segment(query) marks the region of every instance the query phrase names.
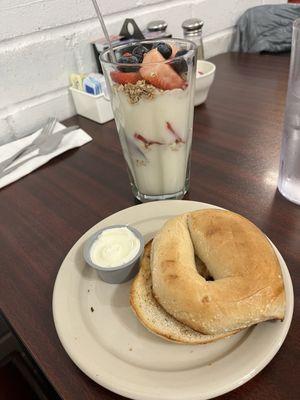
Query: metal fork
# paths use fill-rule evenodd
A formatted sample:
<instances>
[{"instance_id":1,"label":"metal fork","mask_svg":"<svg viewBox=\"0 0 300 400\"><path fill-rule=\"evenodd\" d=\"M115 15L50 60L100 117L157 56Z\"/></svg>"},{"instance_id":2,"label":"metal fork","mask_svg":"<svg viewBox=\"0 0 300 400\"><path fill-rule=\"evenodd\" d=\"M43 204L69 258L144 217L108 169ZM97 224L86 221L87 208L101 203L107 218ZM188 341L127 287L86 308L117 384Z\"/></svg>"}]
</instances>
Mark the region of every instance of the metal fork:
<instances>
[{"instance_id":1,"label":"metal fork","mask_svg":"<svg viewBox=\"0 0 300 400\"><path fill-rule=\"evenodd\" d=\"M39 156L49 154L57 148L61 142L65 134L66 134L79 128L78 127L77 125L73 125L75 126L68 127L56 132L51 135L48 136L38 147L38 153L30 157L25 160L20 162L16 165L12 166L8 168L3 171L0 171L0 179L3 177L19 168L21 166L25 164L32 159Z\"/></svg>"},{"instance_id":2,"label":"metal fork","mask_svg":"<svg viewBox=\"0 0 300 400\"><path fill-rule=\"evenodd\" d=\"M16 153L12 156L0 163L0 173L18 158L33 151L34 150L44 141L46 136L52 133L57 121L55 118L49 118L48 122L46 124L43 128L41 133L35 138L31 144L21 149Z\"/></svg>"}]
</instances>

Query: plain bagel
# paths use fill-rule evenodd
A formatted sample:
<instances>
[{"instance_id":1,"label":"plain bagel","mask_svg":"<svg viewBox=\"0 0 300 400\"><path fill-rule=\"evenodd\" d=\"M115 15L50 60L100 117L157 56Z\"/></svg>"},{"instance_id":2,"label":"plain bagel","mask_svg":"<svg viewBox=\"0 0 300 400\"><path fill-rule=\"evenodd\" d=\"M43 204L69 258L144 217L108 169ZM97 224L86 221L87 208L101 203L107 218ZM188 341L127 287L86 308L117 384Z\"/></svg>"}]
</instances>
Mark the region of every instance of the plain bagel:
<instances>
[{"instance_id":1,"label":"plain bagel","mask_svg":"<svg viewBox=\"0 0 300 400\"><path fill-rule=\"evenodd\" d=\"M242 216L228 211L215 209L206 209L189 213L173 218L166 222L153 241L150 262L154 297L163 308L177 320L197 331L209 335L215 335L241 329L266 320L284 318L285 298L283 282L279 262L271 245L263 233L253 224ZM197 257L205 264L213 281L206 280L197 270L195 259Z\"/></svg>"},{"instance_id":2,"label":"plain bagel","mask_svg":"<svg viewBox=\"0 0 300 400\"><path fill-rule=\"evenodd\" d=\"M144 326L153 333L165 339L179 343L190 344L204 344L212 342L231 335L238 332L229 332L217 335L205 335L192 329L178 321L164 310L158 303L153 296L152 289L152 285L150 265L150 261L151 241L145 247L143 255L140 264L140 269L132 284L130 294L130 300L131 306L137 317Z\"/></svg>"}]
</instances>

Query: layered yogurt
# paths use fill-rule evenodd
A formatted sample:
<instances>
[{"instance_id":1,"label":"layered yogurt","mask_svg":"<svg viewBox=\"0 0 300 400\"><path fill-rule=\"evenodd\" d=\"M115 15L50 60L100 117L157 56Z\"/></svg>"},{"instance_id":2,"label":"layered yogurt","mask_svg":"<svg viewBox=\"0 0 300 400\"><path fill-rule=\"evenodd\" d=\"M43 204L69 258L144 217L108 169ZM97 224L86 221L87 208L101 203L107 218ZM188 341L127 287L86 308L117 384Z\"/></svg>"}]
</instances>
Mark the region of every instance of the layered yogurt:
<instances>
[{"instance_id":1,"label":"layered yogurt","mask_svg":"<svg viewBox=\"0 0 300 400\"><path fill-rule=\"evenodd\" d=\"M112 94L113 98L113 108L122 148L132 179L139 192L148 196L171 195L184 190L189 172L189 158L192 136L193 102L193 86L189 83L169 65L164 63L164 59L159 55L157 48L144 55L143 67L127 76L125 71L113 76L114 81Z\"/></svg>"},{"instance_id":2,"label":"layered yogurt","mask_svg":"<svg viewBox=\"0 0 300 400\"><path fill-rule=\"evenodd\" d=\"M189 90L175 89L171 91L158 92L154 99L140 99L135 105L129 102L126 94L120 90L117 94L115 110L117 116L116 120L124 155L133 178L137 187L141 193L149 195L170 194L178 192L184 188L192 134L192 128L188 117L189 109Z\"/></svg>"}]
</instances>

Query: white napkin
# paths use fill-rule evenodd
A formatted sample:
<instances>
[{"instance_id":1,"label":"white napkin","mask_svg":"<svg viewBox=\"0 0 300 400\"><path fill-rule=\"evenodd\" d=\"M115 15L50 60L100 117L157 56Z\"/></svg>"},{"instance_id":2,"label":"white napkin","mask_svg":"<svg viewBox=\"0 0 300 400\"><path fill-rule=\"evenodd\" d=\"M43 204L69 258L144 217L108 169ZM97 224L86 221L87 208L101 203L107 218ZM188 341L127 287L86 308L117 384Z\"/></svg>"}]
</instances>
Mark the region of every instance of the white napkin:
<instances>
[{"instance_id":1,"label":"white napkin","mask_svg":"<svg viewBox=\"0 0 300 400\"><path fill-rule=\"evenodd\" d=\"M6 175L0 179L0 188L1 188L23 177L46 163L53 158L63 153L68 150L81 146L91 141L92 139L88 134L81 129L77 129L64 135L62 140L57 149L51 153L46 155L42 155L35 157L9 174ZM0 146L0 162L1 162L10 157L18 151L31 143L38 136L41 131L41 129L34 133L18 140ZM20 158L8 167L8 168L37 154L39 150L36 150ZM57 123L54 129L55 132L65 128L65 126L59 123Z\"/></svg>"}]
</instances>

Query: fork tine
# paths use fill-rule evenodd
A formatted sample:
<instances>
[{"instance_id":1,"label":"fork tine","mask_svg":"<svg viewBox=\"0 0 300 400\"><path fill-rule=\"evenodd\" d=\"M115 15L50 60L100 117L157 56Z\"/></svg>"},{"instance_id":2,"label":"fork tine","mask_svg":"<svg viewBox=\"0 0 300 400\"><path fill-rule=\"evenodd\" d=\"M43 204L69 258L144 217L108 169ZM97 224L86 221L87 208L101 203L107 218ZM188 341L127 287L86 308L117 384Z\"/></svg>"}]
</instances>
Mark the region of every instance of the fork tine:
<instances>
[{"instance_id":1,"label":"fork tine","mask_svg":"<svg viewBox=\"0 0 300 400\"><path fill-rule=\"evenodd\" d=\"M47 134L52 132L55 126L57 121L56 118L50 117L52 118L49 118L47 123L45 127L45 132L42 133L42 136L47 135Z\"/></svg>"},{"instance_id":2,"label":"fork tine","mask_svg":"<svg viewBox=\"0 0 300 400\"><path fill-rule=\"evenodd\" d=\"M49 118L45 125L43 127L40 134L33 142L34 143L39 141L41 137L47 136L50 125L53 123L53 118Z\"/></svg>"},{"instance_id":3,"label":"fork tine","mask_svg":"<svg viewBox=\"0 0 300 400\"><path fill-rule=\"evenodd\" d=\"M51 122L49 127L48 134L51 134L53 131L56 125L57 121L56 117L55 119L54 117Z\"/></svg>"}]
</instances>

